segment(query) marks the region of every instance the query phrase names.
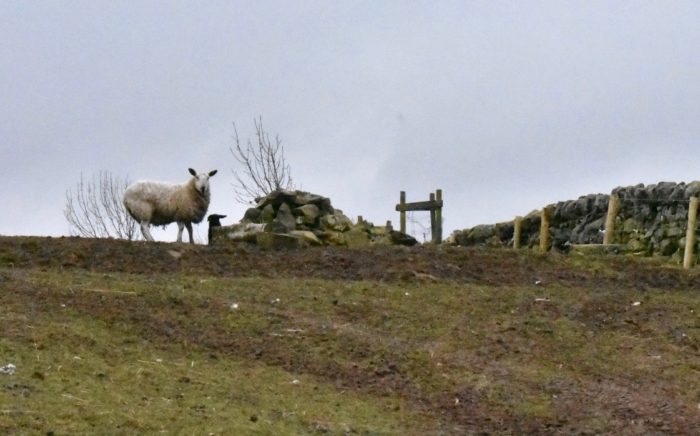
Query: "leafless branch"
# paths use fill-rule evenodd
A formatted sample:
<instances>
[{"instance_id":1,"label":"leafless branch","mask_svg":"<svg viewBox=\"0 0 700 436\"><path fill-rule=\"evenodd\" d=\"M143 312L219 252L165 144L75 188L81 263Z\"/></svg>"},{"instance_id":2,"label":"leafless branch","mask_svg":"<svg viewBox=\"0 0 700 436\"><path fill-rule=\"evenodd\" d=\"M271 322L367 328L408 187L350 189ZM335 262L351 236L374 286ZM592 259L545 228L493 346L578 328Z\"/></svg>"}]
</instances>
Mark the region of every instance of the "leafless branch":
<instances>
[{"instance_id":1,"label":"leafless branch","mask_svg":"<svg viewBox=\"0 0 700 436\"><path fill-rule=\"evenodd\" d=\"M138 238L137 229L137 223L129 216L122 203L123 195L130 182L127 178L121 179L106 171L102 171L86 181L81 173L80 179L73 190L69 188L66 192L66 202L64 214L71 227L71 232L77 235L96 238L109 237L131 240Z\"/></svg>"},{"instance_id":2,"label":"leafless branch","mask_svg":"<svg viewBox=\"0 0 700 436\"><path fill-rule=\"evenodd\" d=\"M232 170L235 178L234 189L236 198L240 203L247 204L256 198L264 196L275 190L284 189L294 189L290 166L286 162L284 155L284 149L279 136L275 136L274 144L270 139L269 135L265 132L261 117L254 120L256 131L256 141L254 145L249 139L243 148L234 122L234 146L229 148L234 158L242 166L240 171Z\"/></svg>"}]
</instances>

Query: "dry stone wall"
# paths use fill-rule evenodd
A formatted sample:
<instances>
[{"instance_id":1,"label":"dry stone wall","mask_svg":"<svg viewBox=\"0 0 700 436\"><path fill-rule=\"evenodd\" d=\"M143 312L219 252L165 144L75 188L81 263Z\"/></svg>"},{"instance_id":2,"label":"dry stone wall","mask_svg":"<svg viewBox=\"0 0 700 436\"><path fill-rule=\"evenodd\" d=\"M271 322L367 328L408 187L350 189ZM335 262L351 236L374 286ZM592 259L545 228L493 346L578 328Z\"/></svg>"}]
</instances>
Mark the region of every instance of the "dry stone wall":
<instances>
[{"instance_id":1,"label":"dry stone wall","mask_svg":"<svg viewBox=\"0 0 700 436\"><path fill-rule=\"evenodd\" d=\"M613 241L623 251L647 255L682 256L685 243L689 201L690 197L700 195L700 181L689 183L663 182L646 186L642 184L615 188L612 193L619 197L619 210L616 217ZM553 248L565 251L575 244L599 244L603 242L608 205L610 196L606 194L590 194L575 200L560 202L550 206L550 242ZM512 246L514 229L514 221L486 225L481 225L468 229L455 231L448 239L449 243L466 246L473 245ZM533 247L539 245L540 211L533 211L522 219L522 246Z\"/></svg>"},{"instance_id":2,"label":"dry stone wall","mask_svg":"<svg viewBox=\"0 0 700 436\"><path fill-rule=\"evenodd\" d=\"M210 244L237 242L254 244L267 248L292 248L312 245L334 245L355 247L372 244L384 244L413 245L418 242L410 236L383 226L376 226L366 221L355 223L340 210L333 207L329 198L303 191L277 190L264 197L256 199L256 205L245 212L244 216L238 224L213 228Z\"/></svg>"}]
</instances>

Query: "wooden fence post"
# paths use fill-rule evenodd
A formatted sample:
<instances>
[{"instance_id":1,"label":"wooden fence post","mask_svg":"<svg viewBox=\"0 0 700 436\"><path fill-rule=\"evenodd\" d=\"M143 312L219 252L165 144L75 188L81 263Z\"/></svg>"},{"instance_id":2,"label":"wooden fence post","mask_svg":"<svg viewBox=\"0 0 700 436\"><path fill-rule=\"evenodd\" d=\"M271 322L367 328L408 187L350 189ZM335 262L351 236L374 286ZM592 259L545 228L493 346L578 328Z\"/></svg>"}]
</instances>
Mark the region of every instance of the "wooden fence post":
<instances>
[{"instance_id":1,"label":"wooden fence post","mask_svg":"<svg viewBox=\"0 0 700 436\"><path fill-rule=\"evenodd\" d=\"M436 219L436 213L434 209L432 209L428 212L430 213L431 231L431 240L434 244L435 243L437 238ZM435 194L430 192L429 197L429 201L434 203L435 199Z\"/></svg>"},{"instance_id":2,"label":"wooden fence post","mask_svg":"<svg viewBox=\"0 0 700 436\"><path fill-rule=\"evenodd\" d=\"M619 199L617 195L610 195L604 234L603 245L610 245L613 241L615 221L618 212L619 206Z\"/></svg>"},{"instance_id":3,"label":"wooden fence post","mask_svg":"<svg viewBox=\"0 0 700 436\"><path fill-rule=\"evenodd\" d=\"M522 217L520 216L516 216L515 219L514 223L514 227L513 246L514 250L519 250L520 248L521 241L522 225Z\"/></svg>"},{"instance_id":4,"label":"wooden fence post","mask_svg":"<svg viewBox=\"0 0 700 436\"><path fill-rule=\"evenodd\" d=\"M436 230L437 228L436 235L436 243L438 244L442 243L443 232L442 229L442 190L437 188L436 193L436 202L441 205L435 210Z\"/></svg>"},{"instance_id":5,"label":"wooden fence post","mask_svg":"<svg viewBox=\"0 0 700 436\"><path fill-rule=\"evenodd\" d=\"M406 213L405 209L406 199L406 195L405 191L400 191L400 203L401 207L400 212L400 230L402 233L406 233Z\"/></svg>"},{"instance_id":6,"label":"wooden fence post","mask_svg":"<svg viewBox=\"0 0 700 436\"><path fill-rule=\"evenodd\" d=\"M687 269L691 268L693 262L694 248L696 237L697 216L698 206L698 197L694 196L690 198L688 213L688 225L686 237L683 267Z\"/></svg>"},{"instance_id":7,"label":"wooden fence post","mask_svg":"<svg viewBox=\"0 0 700 436\"><path fill-rule=\"evenodd\" d=\"M543 253L547 253L549 246L549 234L550 214L549 207L544 207L541 212L540 240L540 251Z\"/></svg>"}]
</instances>

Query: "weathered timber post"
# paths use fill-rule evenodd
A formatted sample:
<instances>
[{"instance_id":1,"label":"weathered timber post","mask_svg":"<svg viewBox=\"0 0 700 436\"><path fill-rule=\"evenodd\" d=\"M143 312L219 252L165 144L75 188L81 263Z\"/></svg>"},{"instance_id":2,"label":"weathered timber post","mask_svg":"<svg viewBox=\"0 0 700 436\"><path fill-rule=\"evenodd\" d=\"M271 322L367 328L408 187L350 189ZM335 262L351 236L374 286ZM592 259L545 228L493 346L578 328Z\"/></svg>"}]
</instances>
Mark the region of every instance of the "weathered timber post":
<instances>
[{"instance_id":1,"label":"weathered timber post","mask_svg":"<svg viewBox=\"0 0 700 436\"><path fill-rule=\"evenodd\" d=\"M431 231L431 240L434 244L435 243L437 238L436 236L437 232L436 225L436 214L435 209L432 209L428 212L430 213ZM430 192L429 197L429 201L432 203L436 202L435 201L435 194Z\"/></svg>"},{"instance_id":2,"label":"weathered timber post","mask_svg":"<svg viewBox=\"0 0 700 436\"><path fill-rule=\"evenodd\" d=\"M610 195L604 234L603 245L610 245L613 241L615 221L618 212L619 206L619 200L618 196L613 194L614 195Z\"/></svg>"},{"instance_id":3,"label":"weathered timber post","mask_svg":"<svg viewBox=\"0 0 700 436\"><path fill-rule=\"evenodd\" d=\"M439 206L435 209L436 229L437 229L436 234L437 237L435 243L440 244L442 241L443 234L442 219L442 190L437 188L436 193L436 201Z\"/></svg>"},{"instance_id":4,"label":"weathered timber post","mask_svg":"<svg viewBox=\"0 0 700 436\"><path fill-rule=\"evenodd\" d=\"M540 240L540 251L543 253L547 253L549 246L549 235L550 215L550 211L549 207L544 207L541 212Z\"/></svg>"},{"instance_id":5,"label":"weathered timber post","mask_svg":"<svg viewBox=\"0 0 700 436\"><path fill-rule=\"evenodd\" d=\"M400 230L402 233L406 233L406 211L405 207L406 201L406 195L405 191L400 191Z\"/></svg>"},{"instance_id":6,"label":"weathered timber post","mask_svg":"<svg viewBox=\"0 0 700 436\"><path fill-rule=\"evenodd\" d=\"M688 225L686 237L683 267L687 269L691 268L693 262L694 248L696 237L697 216L698 208L698 197L694 196L690 198L688 213Z\"/></svg>"},{"instance_id":7,"label":"weathered timber post","mask_svg":"<svg viewBox=\"0 0 700 436\"><path fill-rule=\"evenodd\" d=\"M516 216L515 219L514 223L514 227L513 246L514 250L519 250L520 248L521 241L522 225L522 217L520 216Z\"/></svg>"}]
</instances>

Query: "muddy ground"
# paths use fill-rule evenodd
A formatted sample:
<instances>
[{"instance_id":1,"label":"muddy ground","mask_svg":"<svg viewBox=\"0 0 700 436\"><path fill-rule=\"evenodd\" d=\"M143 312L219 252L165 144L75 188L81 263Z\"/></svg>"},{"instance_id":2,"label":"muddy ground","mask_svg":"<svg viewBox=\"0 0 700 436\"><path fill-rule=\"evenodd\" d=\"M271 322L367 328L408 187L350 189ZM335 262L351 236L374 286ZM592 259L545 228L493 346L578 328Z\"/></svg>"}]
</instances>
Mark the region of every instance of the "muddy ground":
<instances>
[{"instance_id":1,"label":"muddy ground","mask_svg":"<svg viewBox=\"0 0 700 436\"><path fill-rule=\"evenodd\" d=\"M695 312L681 323L672 321L676 314L666 307L637 314L630 311L630 301L648 294L658 301L665 295L682 295L689 311L699 310L700 273L696 270L687 272L662 260L609 256L591 259L475 248L445 247L372 247L364 249L320 248L273 252L250 247L215 247L73 238L34 238L0 237L1 301L19 312L23 306L41 312L62 303L112 324L127 323L140 326L143 336L164 347L173 342L187 342L210 352L213 358L245 358L331 381L340 389L356 390L379 396L397 395L411 401L418 410L440 423L432 431L443 434L698 434L700 427L700 394L683 391L691 386L653 378L653 372L638 371L638 362L630 361L631 369L625 377L625 350L612 350L621 366L609 374L585 361L580 365L589 369L578 371L575 360L564 363L571 367L567 376L555 377L540 385L513 376L495 362L511 358L532 363L550 358L549 331L533 336L532 318L539 322L570 322L580 326L580 334L595 338L618 332L637 338L667 337L670 351L690 380L700 375L700 320ZM229 302L215 298L195 301L142 296L138 307L115 305L105 294L77 294L60 287L37 289L11 272L23 270L135 274L147 277L165 274L187 277L312 279L384 284L417 292L423 285L486 290L513 302L513 320L487 324L499 329L485 332L480 343L472 346L470 353L446 352L443 362L455 374L464 368L497 380L501 374L503 385L498 392L476 388L462 379L445 387L435 374L428 374L406 356L412 354L412 345L389 350L366 334L377 334L377 329L362 330L363 316L370 325L373 319L331 296L317 303L332 307L334 316L350 325L358 324L356 332L343 332L343 341L327 340L326 327L307 315L269 310L265 315L283 323L292 318L305 332L292 350L281 339L256 336L247 331L236 335L218 326L209 314L227 311ZM533 396L539 393L555 399L547 402L552 409L541 414L497 406L512 403L509 398L499 399L496 394ZM581 300L554 304L557 289L581 292ZM521 299L510 294L518 289L547 289L539 299ZM467 327L455 324L454 337L464 334ZM505 386L511 383L525 385L522 391ZM326 358L318 358L318 353L330 353Z\"/></svg>"},{"instance_id":2,"label":"muddy ground","mask_svg":"<svg viewBox=\"0 0 700 436\"><path fill-rule=\"evenodd\" d=\"M662 259L643 259L639 261L630 258L611 256L604 260L605 267L586 271L567 261L565 255L551 254L547 256L517 254L508 250L477 248L419 246L415 247L394 247L378 246L361 249L348 249L340 247L311 248L296 250L268 251L251 246L236 247L136 242L75 238L22 238L0 237L0 261L14 268L75 268L106 272L155 273L185 272L189 274L215 275L225 277L285 277L385 281L446 279L464 283L477 283L493 286L529 285L536 281L552 284L596 287L606 285L633 285L643 290L648 288L683 289L697 285L698 273L683 271ZM551 262L552 258L564 261Z\"/></svg>"}]
</instances>

